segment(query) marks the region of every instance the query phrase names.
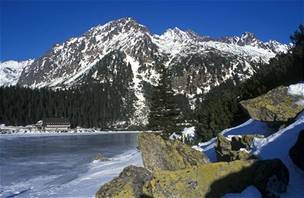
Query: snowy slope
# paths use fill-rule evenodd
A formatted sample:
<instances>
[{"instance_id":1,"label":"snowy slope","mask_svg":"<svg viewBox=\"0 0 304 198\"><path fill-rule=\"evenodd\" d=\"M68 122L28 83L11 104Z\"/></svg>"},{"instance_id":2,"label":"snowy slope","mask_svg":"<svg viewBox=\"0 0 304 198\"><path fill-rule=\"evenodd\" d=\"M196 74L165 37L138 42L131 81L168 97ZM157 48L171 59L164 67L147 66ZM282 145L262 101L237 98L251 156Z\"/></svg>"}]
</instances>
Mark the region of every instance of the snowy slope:
<instances>
[{"instance_id":1,"label":"snowy slope","mask_svg":"<svg viewBox=\"0 0 304 198\"><path fill-rule=\"evenodd\" d=\"M291 160L289 156L289 150L296 142L300 131L304 129L304 111L295 119L295 122L284 128L276 132L272 132L265 123L251 119L244 123L236 127L229 129L227 129L220 133L227 137L231 135L260 134L266 136L266 138L255 138L251 152L255 155L260 159L272 159L276 158L281 159L288 169L290 178L287 192L281 195L281 197L291 198L303 197L304 193L304 172L295 166L295 165ZM207 142L201 143L193 148L203 151L209 158L211 162L216 162L216 155L215 151L216 141L216 137ZM260 193L253 187L249 187L240 194L229 194L224 197L261 197ZM290 85L288 88L288 94L300 96L304 96L304 83L297 83L299 84Z\"/></svg>"},{"instance_id":2,"label":"snowy slope","mask_svg":"<svg viewBox=\"0 0 304 198\"><path fill-rule=\"evenodd\" d=\"M288 153L290 148L296 143L298 136L300 131L304 129L304 113L302 113L294 123L285 128L270 136L265 139L256 140L254 144L255 146L255 150L254 154L261 158L261 159L265 159L278 158L282 160L284 164L288 167L290 179L287 193L283 194L282 197L302 197L304 193L304 172L297 168L291 160Z\"/></svg>"},{"instance_id":3,"label":"snowy slope","mask_svg":"<svg viewBox=\"0 0 304 198\"><path fill-rule=\"evenodd\" d=\"M243 124L223 131L220 133L226 137L227 137L235 135L258 134L266 136L267 136L273 133L267 126L267 124L263 123L263 122L251 119L250 119ZM216 142L216 138L213 138L206 142L200 143L196 146L194 146L195 149L203 151L208 157L211 162L217 162L215 150Z\"/></svg>"},{"instance_id":4,"label":"snowy slope","mask_svg":"<svg viewBox=\"0 0 304 198\"><path fill-rule=\"evenodd\" d=\"M0 86L12 86L16 85L21 74L24 68L28 67L28 66L34 62L34 60L33 60L29 59L31 60L21 61L21 62L10 60L11 61L0 62Z\"/></svg>"},{"instance_id":5,"label":"snowy slope","mask_svg":"<svg viewBox=\"0 0 304 198\"><path fill-rule=\"evenodd\" d=\"M280 130L264 139L262 138L256 138L254 144L253 153L261 159L272 159L277 158L281 159L288 169L290 178L287 192L281 195L282 198L299 198L303 197L304 191L304 172L295 166L291 160L288 154L289 150L296 142L300 131L304 129L304 113L300 114L297 119L297 120L286 128ZM233 135L237 135L252 134L254 133L266 135L270 132L264 124L259 121L255 121L251 119L246 122L240 126L223 131L222 134L226 136ZM195 146L196 149L201 150L207 155L212 162L216 162L216 158L215 149L216 139L214 138L209 141L204 143L200 143L199 146ZM232 197L255 198L261 197L261 195L255 188L251 186L246 189L240 194L227 194L224 198Z\"/></svg>"}]
</instances>

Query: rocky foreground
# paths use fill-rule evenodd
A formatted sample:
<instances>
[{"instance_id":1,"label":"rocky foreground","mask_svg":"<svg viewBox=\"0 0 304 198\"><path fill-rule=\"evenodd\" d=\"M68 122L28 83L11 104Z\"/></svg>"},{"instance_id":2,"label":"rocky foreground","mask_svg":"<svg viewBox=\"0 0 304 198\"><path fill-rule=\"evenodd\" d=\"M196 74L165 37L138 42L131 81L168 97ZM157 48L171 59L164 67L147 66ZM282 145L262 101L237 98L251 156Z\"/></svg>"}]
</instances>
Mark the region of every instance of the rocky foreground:
<instances>
[{"instance_id":1,"label":"rocky foreground","mask_svg":"<svg viewBox=\"0 0 304 198\"><path fill-rule=\"evenodd\" d=\"M159 134L141 133L138 137L138 142L142 155L144 167L140 167L130 166L125 168L119 176L100 188L96 194L96 198L107 197L186 197L188 198L207 197L213 198L222 197L229 193L240 193L250 186L254 186L260 193L262 197L279 197L288 190L290 184L294 185L294 171L298 172L303 181L296 181L304 183L303 171L304 167L304 160L303 156L304 148L303 140L304 134L304 128L302 123L295 130L298 137L293 134L292 137L298 138L288 139L288 151L285 152L285 148L272 148L275 149L283 149L277 152L287 153L284 158L291 159L292 164L286 163L286 160L267 158L262 158L254 148L256 142L264 143L268 141L276 145L280 138L275 138L281 136L286 138L291 137L283 133L287 130L281 130L267 137L257 134L229 137L225 137L222 133L217 136L215 151L218 162L211 163L206 155L202 152L193 149L189 146L177 140L164 140ZM303 122L295 119L303 111L304 107L302 103L304 99L304 95L291 95L286 87L279 87L264 95L257 98L245 101L241 103L246 110L253 118L282 125L286 125L291 122ZM268 144L264 149L265 151L270 144Z\"/></svg>"}]
</instances>

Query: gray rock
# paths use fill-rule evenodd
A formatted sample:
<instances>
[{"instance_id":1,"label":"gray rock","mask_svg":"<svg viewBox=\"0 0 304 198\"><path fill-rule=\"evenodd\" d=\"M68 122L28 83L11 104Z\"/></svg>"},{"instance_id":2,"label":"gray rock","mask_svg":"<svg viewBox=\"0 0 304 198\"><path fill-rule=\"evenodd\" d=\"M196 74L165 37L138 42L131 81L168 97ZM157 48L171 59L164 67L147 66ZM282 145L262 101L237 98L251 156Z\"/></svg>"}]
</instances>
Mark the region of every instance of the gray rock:
<instances>
[{"instance_id":1,"label":"gray rock","mask_svg":"<svg viewBox=\"0 0 304 198\"><path fill-rule=\"evenodd\" d=\"M219 161L228 161L226 162L237 160L242 160L255 159L256 157L252 154L249 152L255 136L253 135L236 136L231 138L231 141L226 138L222 135L218 133L217 140L217 144L215 148L216 153L218 162Z\"/></svg>"}]
</instances>

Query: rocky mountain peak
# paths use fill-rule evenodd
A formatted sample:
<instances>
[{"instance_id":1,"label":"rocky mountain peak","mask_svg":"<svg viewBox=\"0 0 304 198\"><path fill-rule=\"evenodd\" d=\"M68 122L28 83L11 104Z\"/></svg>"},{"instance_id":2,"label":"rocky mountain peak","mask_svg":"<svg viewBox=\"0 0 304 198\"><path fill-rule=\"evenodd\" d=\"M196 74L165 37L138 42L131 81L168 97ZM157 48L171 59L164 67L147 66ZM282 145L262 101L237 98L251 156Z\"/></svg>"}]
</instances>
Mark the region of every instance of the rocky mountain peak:
<instances>
[{"instance_id":1,"label":"rocky mountain peak","mask_svg":"<svg viewBox=\"0 0 304 198\"><path fill-rule=\"evenodd\" d=\"M126 18L122 18L115 20L111 21L103 25L99 25L90 29L86 35L91 36L98 36L101 34L107 33L108 35L117 34L124 33L122 34L140 32L145 33L149 33L149 30L144 26L138 23L137 21L130 17L124 17Z\"/></svg>"},{"instance_id":2,"label":"rocky mountain peak","mask_svg":"<svg viewBox=\"0 0 304 198\"><path fill-rule=\"evenodd\" d=\"M245 39L252 40L257 39L254 33L248 32L244 32L243 34L242 32L241 39L243 40L247 40Z\"/></svg>"},{"instance_id":3,"label":"rocky mountain peak","mask_svg":"<svg viewBox=\"0 0 304 198\"><path fill-rule=\"evenodd\" d=\"M181 42L186 41L194 37L196 35L187 31L184 31L176 27L173 28L170 28L163 33L160 37L164 39L167 39L175 41L179 41Z\"/></svg>"},{"instance_id":4,"label":"rocky mountain peak","mask_svg":"<svg viewBox=\"0 0 304 198\"><path fill-rule=\"evenodd\" d=\"M219 41L224 42L230 44L235 44L240 46L251 45L249 46L260 47L264 47L262 42L259 40L257 38L253 33L249 32L245 32L240 35L242 36L227 36L219 40Z\"/></svg>"},{"instance_id":5,"label":"rocky mountain peak","mask_svg":"<svg viewBox=\"0 0 304 198\"><path fill-rule=\"evenodd\" d=\"M99 25L92 28L81 36L72 38L60 44L57 44L41 57L35 60L31 65L29 69L23 71L17 84L25 86L38 87L51 86L73 86L75 80L81 78L86 75L98 61L102 60L105 56L113 51L117 50L125 53L140 63L142 69L148 67L153 69L157 65L163 64L167 65L172 64L179 64L182 59L187 57L193 62L193 53L203 61L196 62L198 66L203 67L208 52L212 51L222 57L222 54L241 57L246 56L248 64L261 59L266 62L277 53L277 49L283 52L287 50L287 46L279 43L271 42L267 44L260 41L251 33L245 31L241 36L227 37L221 40L199 35L191 31L185 31L176 27L169 29L159 36L151 33L145 26L140 24L131 17L126 17L111 21L103 25ZM250 45L258 50L251 50L245 46Z\"/></svg>"},{"instance_id":6,"label":"rocky mountain peak","mask_svg":"<svg viewBox=\"0 0 304 198\"><path fill-rule=\"evenodd\" d=\"M260 42L253 33L249 32L244 32L241 36L239 42L237 42L241 45L252 45L254 46Z\"/></svg>"}]
</instances>

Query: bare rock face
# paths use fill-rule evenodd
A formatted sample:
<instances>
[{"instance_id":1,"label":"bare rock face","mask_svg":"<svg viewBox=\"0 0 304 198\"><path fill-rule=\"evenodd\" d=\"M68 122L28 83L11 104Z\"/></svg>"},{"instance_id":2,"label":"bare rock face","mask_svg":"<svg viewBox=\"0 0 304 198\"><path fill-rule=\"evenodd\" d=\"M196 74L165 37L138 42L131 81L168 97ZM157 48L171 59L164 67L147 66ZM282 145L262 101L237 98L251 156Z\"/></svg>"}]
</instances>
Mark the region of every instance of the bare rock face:
<instances>
[{"instance_id":1,"label":"bare rock face","mask_svg":"<svg viewBox=\"0 0 304 198\"><path fill-rule=\"evenodd\" d=\"M187 168L196 165L204 164L209 162L208 158L201 152L191 148L191 147L179 141L165 140L159 135L154 134L150 133L142 133L138 136L138 140L139 148L142 153L143 162L145 167L146 168L152 171L159 170L175 170Z\"/></svg>"},{"instance_id":2,"label":"bare rock face","mask_svg":"<svg viewBox=\"0 0 304 198\"><path fill-rule=\"evenodd\" d=\"M304 171L304 130L302 130L299 134L297 141L293 147L289 150L289 155L292 160L294 163L296 165L301 169Z\"/></svg>"},{"instance_id":3,"label":"bare rock face","mask_svg":"<svg viewBox=\"0 0 304 198\"><path fill-rule=\"evenodd\" d=\"M195 198L199 197L218 198L223 196L228 193L240 193L247 187L253 185L260 191L263 197L277 197L281 193L286 192L289 181L289 175L288 170L280 160L274 159L276 160L265 160L261 161L249 160L238 160L231 162L225 162L211 163L195 166L188 168L174 171L160 170L154 172L152 180L147 181L143 190L144 194L148 197L167 198L180 197Z\"/></svg>"},{"instance_id":4,"label":"bare rock face","mask_svg":"<svg viewBox=\"0 0 304 198\"><path fill-rule=\"evenodd\" d=\"M215 148L218 162L219 161L228 161L226 162L237 160L242 160L255 159L255 156L254 156L249 152L250 150L255 136L253 135L235 136L231 138L231 140L227 139L227 138L220 134L218 134L217 139L217 144Z\"/></svg>"},{"instance_id":5,"label":"bare rock face","mask_svg":"<svg viewBox=\"0 0 304 198\"><path fill-rule=\"evenodd\" d=\"M299 100L304 98L301 96L294 96L288 94L288 88L281 86L270 91L264 95L252 99L241 101L241 104L246 110L252 118L257 120L269 122L287 122L293 119L304 109L304 105L299 104Z\"/></svg>"},{"instance_id":6,"label":"bare rock face","mask_svg":"<svg viewBox=\"0 0 304 198\"><path fill-rule=\"evenodd\" d=\"M98 198L105 198L109 197L114 198L138 198L142 195L142 191L144 183L148 180L151 179L151 173L147 170L145 168L132 166L127 166L120 174L120 175L104 185L96 192L95 197Z\"/></svg>"}]
</instances>

